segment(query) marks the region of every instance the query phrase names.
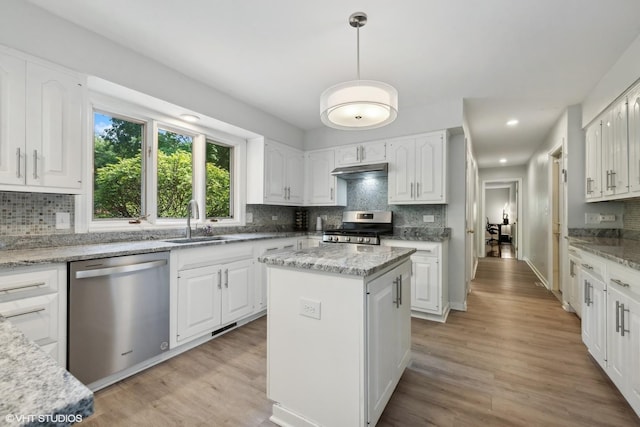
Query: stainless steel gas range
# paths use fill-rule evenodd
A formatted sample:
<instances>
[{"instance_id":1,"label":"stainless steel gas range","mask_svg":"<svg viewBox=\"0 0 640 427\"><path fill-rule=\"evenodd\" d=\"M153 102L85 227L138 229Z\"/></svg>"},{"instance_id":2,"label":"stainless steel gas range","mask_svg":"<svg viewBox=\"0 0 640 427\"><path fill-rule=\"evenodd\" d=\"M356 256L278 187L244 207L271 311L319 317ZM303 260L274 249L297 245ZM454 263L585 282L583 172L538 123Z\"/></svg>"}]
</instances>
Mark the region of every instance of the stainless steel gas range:
<instances>
[{"instance_id":1,"label":"stainless steel gas range","mask_svg":"<svg viewBox=\"0 0 640 427\"><path fill-rule=\"evenodd\" d=\"M341 227L335 229L324 230L322 241L326 243L344 243L374 245L380 245L380 236L393 234L392 211L344 211Z\"/></svg>"}]
</instances>

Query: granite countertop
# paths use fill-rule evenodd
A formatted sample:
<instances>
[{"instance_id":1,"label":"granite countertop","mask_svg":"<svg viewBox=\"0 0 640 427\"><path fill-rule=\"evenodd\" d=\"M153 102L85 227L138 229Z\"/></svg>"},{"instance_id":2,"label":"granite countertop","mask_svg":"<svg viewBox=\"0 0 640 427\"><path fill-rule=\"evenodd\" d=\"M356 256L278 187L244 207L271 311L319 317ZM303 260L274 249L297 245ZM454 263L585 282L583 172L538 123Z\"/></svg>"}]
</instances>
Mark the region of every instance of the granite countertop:
<instances>
[{"instance_id":1,"label":"granite countertop","mask_svg":"<svg viewBox=\"0 0 640 427\"><path fill-rule=\"evenodd\" d=\"M127 241L102 244L80 244L76 245L30 249L8 250L0 251L0 268L9 268L39 264L68 262L82 260L146 253L158 252L179 249L212 245L220 245L258 240L304 236L308 233L296 232L272 232L268 233L247 233L224 235L231 237L227 240L199 240L187 243L173 243L169 241L177 238L162 240Z\"/></svg>"},{"instance_id":2,"label":"granite countertop","mask_svg":"<svg viewBox=\"0 0 640 427\"><path fill-rule=\"evenodd\" d=\"M569 237L569 244L574 247L637 270L640 270L640 241L622 238L596 237L581 236L579 237Z\"/></svg>"},{"instance_id":3,"label":"granite countertop","mask_svg":"<svg viewBox=\"0 0 640 427\"><path fill-rule=\"evenodd\" d=\"M58 365L55 361L7 320L0 316L0 396L0 424L9 426L34 425L69 425L82 420L93 414L93 393L67 371Z\"/></svg>"},{"instance_id":4,"label":"granite countertop","mask_svg":"<svg viewBox=\"0 0 640 427\"><path fill-rule=\"evenodd\" d=\"M344 245L330 245L300 250L283 251L258 257L258 261L269 265L289 267L293 268L367 277L391 265L408 258L416 250L412 248L402 248L392 247L343 244Z\"/></svg>"}]
</instances>

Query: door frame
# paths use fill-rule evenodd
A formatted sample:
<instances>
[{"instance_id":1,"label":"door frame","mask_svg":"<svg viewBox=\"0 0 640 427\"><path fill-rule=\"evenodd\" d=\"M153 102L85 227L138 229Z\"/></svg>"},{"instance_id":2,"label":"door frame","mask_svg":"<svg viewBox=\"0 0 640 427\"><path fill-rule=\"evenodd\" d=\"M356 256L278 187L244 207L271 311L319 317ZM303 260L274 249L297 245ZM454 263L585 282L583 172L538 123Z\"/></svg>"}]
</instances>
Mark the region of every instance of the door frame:
<instances>
[{"instance_id":1,"label":"door frame","mask_svg":"<svg viewBox=\"0 0 640 427\"><path fill-rule=\"evenodd\" d=\"M517 212L516 233L517 244L516 251L516 260L522 260L523 242L523 218L522 193L523 189L522 184L522 178L512 177L514 178L505 178L486 180L482 180L482 207L481 205L482 215L478 223L482 225L482 234L483 238L478 240L478 250L481 257L485 257L485 243L484 234L486 223L486 192L488 185L501 183L508 184L515 182L516 184L516 208Z\"/></svg>"},{"instance_id":2,"label":"door frame","mask_svg":"<svg viewBox=\"0 0 640 427\"><path fill-rule=\"evenodd\" d=\"M553 270L553 212L549 211L547 224L548 242L548 267L547 276L548 286L550 290L558 291L565 288L565 272L568 271L568 228L567 171L567 155L566 138L562 137L561 141L550 149L547 154L548 166L548 205L550 210L554 208L553 193L553 187L555 184L553 174L553 163L555 159L559 159L559 175L558 190L558 202L560 206L559 220L560 224L559 231L558 258L558 283L555 284ZM563 295L563 307L568 307L568 303L564 299Z\"/></svg>"}]
</instances>

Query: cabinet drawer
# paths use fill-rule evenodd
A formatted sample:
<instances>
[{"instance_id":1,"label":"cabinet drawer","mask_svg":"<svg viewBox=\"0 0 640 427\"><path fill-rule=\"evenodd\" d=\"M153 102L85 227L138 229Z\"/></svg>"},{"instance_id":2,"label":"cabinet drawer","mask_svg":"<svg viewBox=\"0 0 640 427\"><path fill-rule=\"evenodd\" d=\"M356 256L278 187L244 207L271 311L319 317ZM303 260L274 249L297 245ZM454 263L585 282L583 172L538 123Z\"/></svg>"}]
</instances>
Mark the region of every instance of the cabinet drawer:
<instances>
[{"instance_id":1,"label":"cabinet drawer","mask_svg":"<svg viewBox=\"0 0 640 427\"><path fill-rule=\"evenodd\" d=\"M178 257L177 270L182 270L196 268L239 260L253 257L253 246L249 243L232 243L228 244L206 246L195 248L182 249L178 251Z\"/></svg>"},{"instance_id":2,"label":"cabinet drawer","mask_svg":"<svg viewBox=\"0 0 640 427\"><path fill-rule=\"evenodd\" d=\"M30 267L28 271L12 270L8 272L0 272L0 297L11 295L14 296L23 296L27 297L50 291L57 291L59 287L59 269L49 267L41 270L35 270Z\"/></svg>"},{"instance_id":3,"label":"cabinet drawer","mask_svg":"<svg viewBox=\"0 0 640 427\"><path fill-rule=\"evenodd\" d=\"M580 267L581 268L588 272L596 278L604 281L605 273L605 260L589 253L581 252L581 256Z\"/></svg>"},{"instance_id":4,"label":"cabinet drawer","mask_svg":"<svg viewBox=\"0 0 640 427\"><path fill-rule=\"evenodd\" d=\"M7 296L0 300L0 315L6 318L29 338L41 346L52 343L57 341L58 319L58 294L52 291L50 294L42 295L36 297L16 299L9 299Z\"/></svg>"},{"instance_id":5,"label":"cabinet drawer","mask_svg":"<svg viewBox=\"0 0 640 427\"><path fill-rule=\"evenodd\" d=\"M635 298L640 299L640 271L629 268L609 261L609 263L607 270L608 279L607 286L613 286L625 293L629 293Z\"/></svg>"}]
</instances>

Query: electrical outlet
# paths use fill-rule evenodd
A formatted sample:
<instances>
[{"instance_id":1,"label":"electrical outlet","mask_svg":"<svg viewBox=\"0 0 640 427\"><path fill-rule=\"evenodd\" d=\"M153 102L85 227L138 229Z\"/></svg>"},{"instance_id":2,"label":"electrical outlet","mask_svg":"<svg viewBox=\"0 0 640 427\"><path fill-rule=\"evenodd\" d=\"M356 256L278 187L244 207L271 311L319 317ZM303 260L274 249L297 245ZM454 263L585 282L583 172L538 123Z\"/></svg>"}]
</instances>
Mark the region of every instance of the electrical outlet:
<instances>
[{"instance_id":1,"label":"electrical outlet","mask_svg":"<svg viewBox=\"0 0 640 427\"><path fill-rule=\"evenodd\" d=\"M300 315L311 318L320 320L321 316L321 302L308 299L304 298L300 298Z\"/></svg>"},{"instance_id":2,"label":"electrical outlet","mask_svg":"<svg viewBox=\"0 0 640 427\"><path fill-rule=\"evenodd\" d=\"M278 216L276 215L274 215L271 217L272 221L276 221L278 220Z\"/></svg>"},{"instance_id":3,"label":"electrical outlet","mask_svg":"<svg viewBox=\"0 0 640 427\"><path fill-rule=\"evenodd\" d=\"M614 222L616 221L616 217L615 214L600 214L599 219L600 222Z\"/></svg>"},{"instance_id":4,"label":"electrical outlet","mask_svg":"<svg viewBox=\"0 0 640 427\"><path fill-rule=\"evenodd\" d=\"M423 215L423 222L427 223L431 223L435 222L435 216L433 215Z\"/></svg>"},{"instance_id":5,"label":"electrical outlet","mask_svg":"<svg viewBox=\"0 0 640 427\"><path fill-rule=\"evenodd\" d=\"M253 221L253 213L250 212L246 214L246 223L252 223Z\"/></svg>"},{"instance_id":6,"label":"electrical outlet","mask_svg":"<svg viewBox=\"0 0 640 427\"><path fill-rule=\"evenodd\" d=\"M64 212L56 212L55 215L56 225L56 229L69 229L70 227L70 213Z\"/></svg>"},{"instance_id":7,"label":"electrical outlet","mask_svg":"<svg viewBox=\"0 0 640 427\"><path fill-rule=\"evenodd\" d=\"M585 224L599 224L600 222L600 214L596 213L585 213Z\"/></svg>"}]
</instances>

